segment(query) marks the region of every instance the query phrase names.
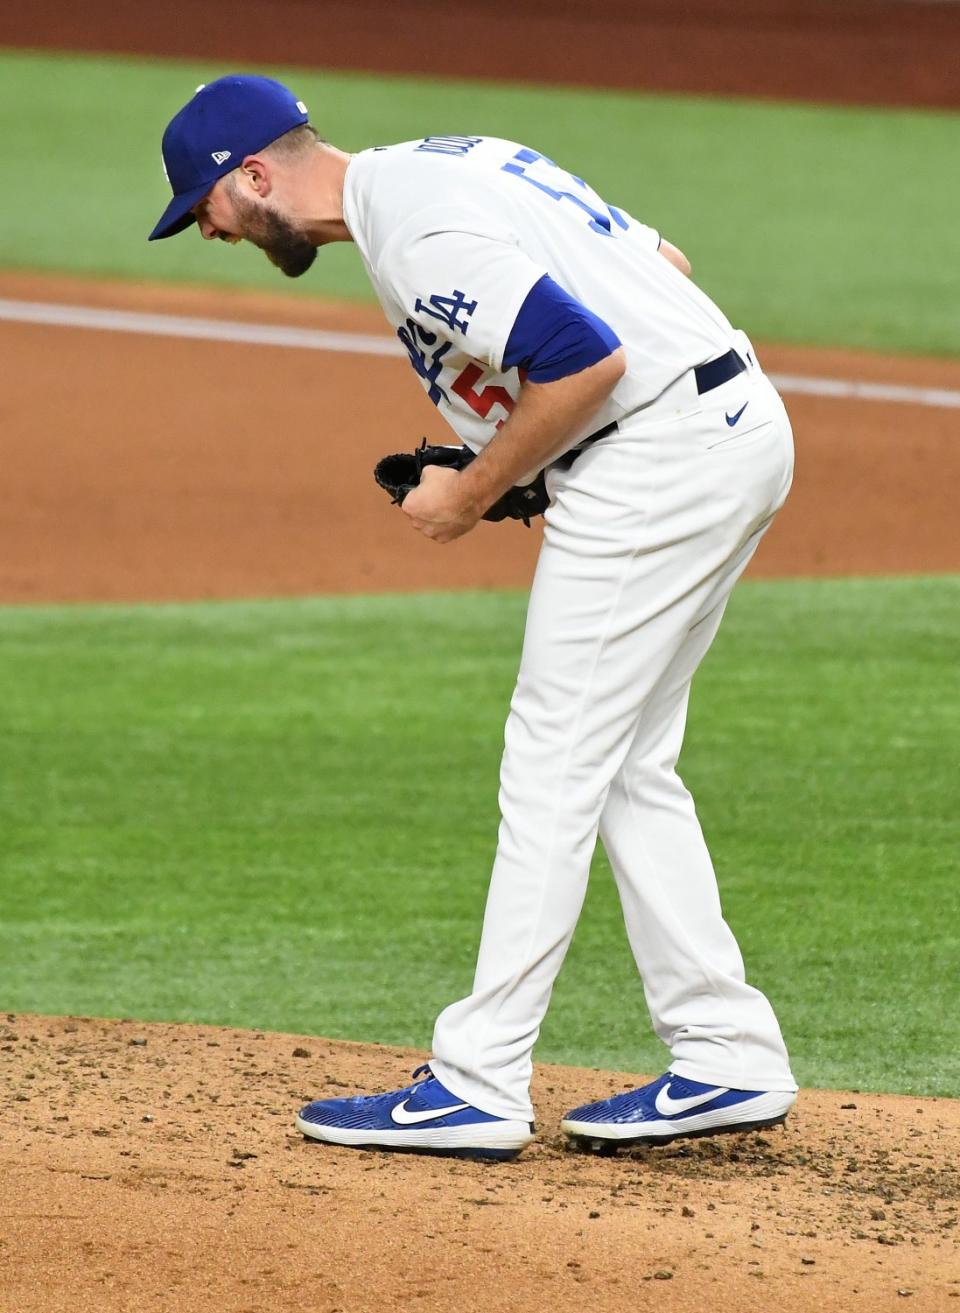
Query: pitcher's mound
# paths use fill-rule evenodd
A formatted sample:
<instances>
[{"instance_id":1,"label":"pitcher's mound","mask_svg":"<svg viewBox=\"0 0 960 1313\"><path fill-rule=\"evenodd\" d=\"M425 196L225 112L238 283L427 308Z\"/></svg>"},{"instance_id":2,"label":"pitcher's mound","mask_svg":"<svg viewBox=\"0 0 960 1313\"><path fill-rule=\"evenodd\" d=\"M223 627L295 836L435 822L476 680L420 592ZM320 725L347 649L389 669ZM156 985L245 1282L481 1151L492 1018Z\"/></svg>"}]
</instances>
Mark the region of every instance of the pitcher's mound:
<instances>
[{"instance_id":1,"label":"pitcher's mound","mask_svg":"<svg viewBox=\"0 0 960 1313\"><path fill-rule=\"evenodd\" d=\"M540 1140L512 1164L486 1164L335 1148L306 1141L292 1130L296 1109L311 1098L400 1087L422 1053L262 1032L9 1014L0 1029L3 1054L0 1229L0 1305L5 1313L132 1313L163 1308L183 1313L409 1313L553 1313L578 1312L751 1313L844 1310L960 1313L960 1101L805 1091L783 1129L695 1140L601 1158L569 1151L556 1127L568 1107L641 1082L635 1075L539 1066L534 1084Z\"/></svg>"}]
</instances>

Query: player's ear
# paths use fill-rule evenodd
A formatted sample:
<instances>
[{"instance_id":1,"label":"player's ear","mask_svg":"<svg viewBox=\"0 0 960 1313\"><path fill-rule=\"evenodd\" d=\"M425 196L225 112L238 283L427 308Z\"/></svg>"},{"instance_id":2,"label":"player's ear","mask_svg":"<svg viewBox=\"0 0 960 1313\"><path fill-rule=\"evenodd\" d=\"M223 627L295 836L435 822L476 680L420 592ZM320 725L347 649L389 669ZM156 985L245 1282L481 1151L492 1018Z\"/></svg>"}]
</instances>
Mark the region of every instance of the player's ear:
<instances>
[{"instance_id":1,"label":"player's ear","mask_svg":"<svg viewBox=\"0 0 960 1313\"><path fill-rule=\"evenodd\" d=\"M266 198L271 192L273 183L271 166L268 160L263 156L251 155L244 158L241 167L246 183L261 199Z\"/></svg>"}]
</instances>

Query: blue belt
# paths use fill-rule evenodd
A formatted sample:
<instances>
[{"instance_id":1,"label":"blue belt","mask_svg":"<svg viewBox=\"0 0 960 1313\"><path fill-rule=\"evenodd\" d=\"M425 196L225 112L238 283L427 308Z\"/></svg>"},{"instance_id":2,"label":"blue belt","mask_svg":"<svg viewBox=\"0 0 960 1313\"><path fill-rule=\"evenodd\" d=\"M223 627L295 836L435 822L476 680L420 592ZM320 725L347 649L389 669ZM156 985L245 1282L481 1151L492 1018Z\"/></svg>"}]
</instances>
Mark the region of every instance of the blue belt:
<instances>
[{"instance_id":1,"label":"blue belt","mask_svg":"<svg viewBox=\"0 0 960 1313\"><path fill-rule=\"evenodd\" d=\"M712 390L747 370L747 365L735 349L730 349L727 353L711 361L695 367L694 372L698 394L702 395Z\"/></svg>"}]
</instances>

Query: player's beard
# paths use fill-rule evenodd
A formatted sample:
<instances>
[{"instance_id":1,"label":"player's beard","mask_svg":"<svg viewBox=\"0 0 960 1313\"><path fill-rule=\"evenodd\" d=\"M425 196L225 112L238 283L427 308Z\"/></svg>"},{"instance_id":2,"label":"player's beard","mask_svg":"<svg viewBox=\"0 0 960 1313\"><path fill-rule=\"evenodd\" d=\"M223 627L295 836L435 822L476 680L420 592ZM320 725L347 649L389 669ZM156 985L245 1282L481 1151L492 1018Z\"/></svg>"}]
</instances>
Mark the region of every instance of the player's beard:
<instances>
[{"instance_id":1,"label":"player's beard","mask_svg":"<svg viewBox=\"0 0 960 1313\"><path fill-rule=\"evenodd\" d=\"M318 249L282 215L268 205L256 205L236 189L232 198L241 236L263 250L269 260L287 276L293 278L301 276L313 265Z\"/></svg>"}]
</instances>

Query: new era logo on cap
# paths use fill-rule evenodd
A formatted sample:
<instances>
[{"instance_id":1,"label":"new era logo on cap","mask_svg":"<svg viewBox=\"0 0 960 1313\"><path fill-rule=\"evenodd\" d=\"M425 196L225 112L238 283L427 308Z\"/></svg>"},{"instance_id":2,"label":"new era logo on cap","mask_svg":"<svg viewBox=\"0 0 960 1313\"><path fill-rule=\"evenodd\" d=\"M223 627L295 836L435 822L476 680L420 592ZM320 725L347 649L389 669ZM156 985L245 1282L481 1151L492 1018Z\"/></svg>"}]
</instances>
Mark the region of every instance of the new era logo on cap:
<instances>
[{"instance_id":1,"label":"new era logo on cap","mask_svg":"<svg viewBox=\"0 0 960 1313\"><path fill-rule=\"evenodd\" d=\"M236 166L231 163L268 146L291 129L308 122L307 107L290 90L275 80L255 75L230 75L199 87L192 98L168 124L162 141L163 167L174 195L150 236L151 240L171 236L194 223L193 208L209 193L217 181Z\"/></svg>"}]
</instances>

